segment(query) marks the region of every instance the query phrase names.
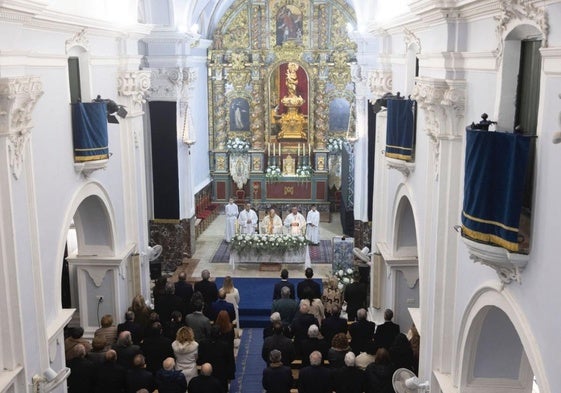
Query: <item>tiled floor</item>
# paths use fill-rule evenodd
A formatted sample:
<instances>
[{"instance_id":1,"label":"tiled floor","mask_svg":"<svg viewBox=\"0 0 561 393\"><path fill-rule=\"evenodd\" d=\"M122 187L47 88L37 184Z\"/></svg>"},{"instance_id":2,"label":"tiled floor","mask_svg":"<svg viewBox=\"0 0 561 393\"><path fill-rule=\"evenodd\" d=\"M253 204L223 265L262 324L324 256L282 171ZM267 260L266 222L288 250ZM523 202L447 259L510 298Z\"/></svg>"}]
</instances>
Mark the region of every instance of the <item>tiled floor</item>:
<instances>
[{"instance_id":1,"label":"tiled floor","mask_svg":"<svg viewBox=\"0 0 561 393\"><path fill-rule=\"evenodd\" d=\"M227 263L210 263L224 236L225 216L221 214L209 226L197 239L196 251L192 258L200 260L198 264L195 268L192 275L194 277L200 277L200 273L203 269L207 269L211 272L211 276L220 277L227 275L234 277L279 277L279 271L260 271L258 265L245 264L236 266L234 271ZM333 213L331 223L320 223L320 236L322 240L330 240L335 236L341 236L342 232L338 213ZM327 264L318 264L312 266L314 270L314 276L318 278L324 278L331 270L331 265ZM283 266L289 270L289 276L292 278L298 278L303 277L304 269L303 265L296 265L288 264Z\"/></svg>"}]
</instances>

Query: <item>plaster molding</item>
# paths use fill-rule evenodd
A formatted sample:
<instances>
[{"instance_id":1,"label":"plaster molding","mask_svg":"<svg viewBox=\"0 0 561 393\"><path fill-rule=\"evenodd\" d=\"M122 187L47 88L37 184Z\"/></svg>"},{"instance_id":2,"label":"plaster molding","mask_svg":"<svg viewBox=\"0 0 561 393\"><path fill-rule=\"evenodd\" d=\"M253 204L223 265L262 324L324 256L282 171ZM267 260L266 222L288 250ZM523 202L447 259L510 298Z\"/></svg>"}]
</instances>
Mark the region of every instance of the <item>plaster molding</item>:
<instances>
[{"instance_id":1,"label":"plaster molding","mask_svg":"<svg viewBox=\"0 0 561 393\"><path fill-rule=\"evenodd\" d=\"M412 172L413 174L415 167L415 163L407 162L402 160L391 158L386 157L386 164L388 168L397 170L398 171L407 179Z\"/></svg>"},{"instance_id":2,"label":"plaster molding","mask_svg":"<svg viewBox=\"0 0 561 393\"><path fill-rule=\"evenodd\" d=\"M89 51L90 45L88 37L87 31L85 28L78 32L72 37L66 40L65 45L65 50L67 54L73 47L78 46L83 48L84 50Z\"/></svg>"},{"instance_id":3,"label":"plaster molding","mask_svg":"<svg viewBox=\"0 0 561 393\"><path fill-rule=\"evenodd\" d=\"M419 38L410 30L408 28L404 28L404 36L405 48L405 52L409 51L408 50L412 45L416 46L416 54L422 53L421 52L421 42Z\"/></svg>"},{"instance_id":4,"label":"plaster molding","mask_svg":"<svg viewBox=\"0 0 561 393\"><path fill-rule=\"evenodd\" d=\"M543 6L539 8L530 0L499 0L499 15L493 17L497 24L496 32L498 43L495 53L497 57L498 63L502 62L505 42L507 36L516 25L529 23L536 26L542 35L542 48L548 47L548 37L549 29L548 16Z\"/></svg>"},{"instance_id":5,"label":"plaster molding","mask_svg":"<svg viewBox=\"0 0 561 393\"><path fill-rule=\"evenodd\" d=\"M190 89L193 87L198 75L197 70L186 67L176 67L174 68L159 68L150 70L150 75L151 83L146 93L147 98L154 100L162 99L165 100L179 100L183 95L185 91L185 88Z\"/></svg>"},{"instance_id":6,"label":"plaster molding","mask_svg":"<svg viewBox=\"0 0 561 393\"><path fill-rule=\"evenodd\" d=\"M521 283L521 275L529 260L529 255L512 253L502 247L498 247L476 242L462 236L462 240L467 247L471 260L490 267L495 270L502 284L508 284L514 281Z\"/></svg>"},{"instance_id":7,"label":"plaster molding","mask_svg":"<svg viewBox=\"0 0 561 393\"><path fill-rule=\"evenodd\" d=\"M391 71L381 70L371 70L368 74L368 86L373 96L373 100L380 98L387 93L391 93L392 89L393 82L392 75Z\"/></svg>"},{"instance_id":8,"label":"plaster molding","mask_svg":"<svg viewBox=\"0 0 561 393\"><path fill-rule=\"evenodd\" d=\"M121 72L118 76L117 80L118 84L118 95L128 97L131 99L132 108L130 110L129 116L138 116L143 114L143 105L146 101L145 96L150 86L150 73L147 71L134 71L130 72Z\"/></svg>"},{"instance_id":9,"label":"plaster molding","mask_svg":"<svg viewBox=\"0 0 561 393\"><path fill-rule=\"evenodd\" d=\"M8 141L9 163L13 174L16 179L20 177L25 157L25 151L31 132L33 126L32 121L32 116L33 110L38 100L43 93L42 84L39 77L31 76L25 76L21 77L14 77L0 78L0 136L8 136Z\"/></svg>"}]
</instances>

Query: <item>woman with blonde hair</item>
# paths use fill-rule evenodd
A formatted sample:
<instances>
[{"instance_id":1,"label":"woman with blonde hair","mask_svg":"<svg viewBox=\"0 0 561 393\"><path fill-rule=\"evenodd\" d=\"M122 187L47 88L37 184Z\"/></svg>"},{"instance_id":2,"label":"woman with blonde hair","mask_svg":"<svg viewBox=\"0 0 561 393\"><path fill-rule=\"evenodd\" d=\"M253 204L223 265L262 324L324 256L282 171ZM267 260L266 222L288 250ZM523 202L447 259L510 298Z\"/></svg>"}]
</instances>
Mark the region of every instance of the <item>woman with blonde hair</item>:
<instances>
[{"instance_id":1,"label":"woman with blonde hair","mask_svg":"<svg viewBox=\"0 0 561 393\"><path fill-rule=\"evenodd\" d=\"M197 362L199 344L194 339L194 335L193 331L190 327L184 326L177 331L175 342L173 340L172 347L176 360L175 369L182 371L188 384L191 379L197 375Z\"/></svg>"},{"instance_id":2,"label":"woman with blonde hair","mask_svg":"<svg viewBox=\"0 0 561 393\"><path fill-rule=\"evenodd\" d=\"M239 308L240 298L239 292L234 286L232 278L230 276L226 276L223 283L222 288L226 292L226 296L225 300L233 305L234 307L236 319L232 322L236 324L237 328L240 328L239 312Z\"/></svg>"},{"instance_id":3,"label":"woman with blonde hair","mask_svg":"<svg viewBox=\"0 0 561 393\"><path fill-rule=\"evenodd\" d=\"M140 294L137 294L133 299L130 308L129 306L129 311L133 311L135 317L134 321L142 327L143 331L149 326L150 319L150 315L152 311L146 304L144 297Z\"/></svg>"},{"instance_id":4,"label":"woman with blonde hair","mask_svg":"<svg viewBox=\"0 0 561 393\"><path fill-rule=\"evenodd\" d=\"M325 311L326 316L331 316L334 306L337 306L340 311L342 307L343 295L342 291L338 288L339 280L335 277L330 277L327 282L327 284L324 288L321 300L323 304Z\"/></svg>"}]
</instances>

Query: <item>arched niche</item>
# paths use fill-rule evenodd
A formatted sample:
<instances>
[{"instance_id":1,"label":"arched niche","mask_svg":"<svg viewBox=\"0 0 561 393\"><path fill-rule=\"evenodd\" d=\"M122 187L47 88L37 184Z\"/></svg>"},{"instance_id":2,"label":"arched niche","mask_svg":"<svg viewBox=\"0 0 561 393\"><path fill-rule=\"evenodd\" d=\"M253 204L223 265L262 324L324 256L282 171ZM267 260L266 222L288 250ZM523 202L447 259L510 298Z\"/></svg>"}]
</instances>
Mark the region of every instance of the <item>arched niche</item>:
<instances>
[{"instance_id":1,"label":"arched niche","mask_svg":"<svg viewBox=\"0 0 561 393\"><path fill-rule=\"evenodd\" d=\"M92 195L85 198L78 207L74 216L74 222L76 230L78 247L78 255L104 255L108 256L113 255L114 247L112 228L111 222L107 208L103 201L97 195Z\"/></svg>"},{"instance_id":2,"label":"arched niche","mask_svg":"<svg viewBox=\"0 0 561 393\"><path fill-rule=\"evenodd\" d=\"M396 212L395 218L394 235L394 254L401 256L417 257L417 240L415 224L415 220L411 203L407 197L404 196L400 198Z\"/></svg>"},{"instance_id":3,"label":"arched niche","mask_svg":"<svg viewBox=\"0 0 561 393\"><path fill-rule=\"evenodd\" d=\"M534 375L538 383L541 393L551 392L539 350L529 322L511 296L500 288L488 286L479 289L469 302L460 324L458 349L455 362L458 372L455 378L460 391L470 393L493 393L532 392Z\"/></svg>"}]
</instances>

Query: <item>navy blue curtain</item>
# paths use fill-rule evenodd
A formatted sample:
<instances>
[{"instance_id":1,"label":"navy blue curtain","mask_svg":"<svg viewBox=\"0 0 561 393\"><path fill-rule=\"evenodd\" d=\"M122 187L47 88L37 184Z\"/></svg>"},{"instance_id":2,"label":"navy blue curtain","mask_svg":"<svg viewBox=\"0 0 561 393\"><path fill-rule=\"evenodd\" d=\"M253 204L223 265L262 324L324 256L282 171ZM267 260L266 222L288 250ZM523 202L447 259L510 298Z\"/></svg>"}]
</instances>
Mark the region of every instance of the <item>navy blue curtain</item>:
<instances>
[{"instance_id":1,"label":"navy blue curtain","mask_svg":"<svg viewBox=\"0 0 561 393\"><path fill-rule=\"evenodd\" d=\"M73 141L74 145L74 162L81 162L108 159L109 155L108 144L107 121L107 111L105 103L83 103L79 102L71 104L72 108Z\"/></svg>"},{"instance_id":2,"label":"navy blue curtain","mask_svg":"<svg viewBox=\"0 0 561 393\"><path fill-rule=\"evenodd\" d=\"M528 156L530 141L530 137L512 133L480 131L468 128L466 138L464 197L462 217L462 234L475 240L499 246L514 252L518 251L518 234L525 174L528 163Z\"/></svg>"},{"instance_id":3,"label":"navy blue curtain","mask_svg":"<svg viewBox=\"0 0 561 393\"><path fill-rule=\"evenodd\" d=\"M414 154L415 132L416 102L408 99L387 99L387 124L386 147L385 154L387 157L399 159L407 161L413 161Z\"/></svg>"},{"instance_id":4,"label":"navy blue curtain","mask_svg":"<svg viewBox=\"0 0 561 393\"><path fill-rule=\"evenodd\" d=\"M372 221L373 197L374 197L373 188L374 182L375 160L375 152L376 148L375 144L376 138L376 120L377 114L374 110L374 105L369 100L368 105L368 221Z\"/></svg>"}]
</instances>

